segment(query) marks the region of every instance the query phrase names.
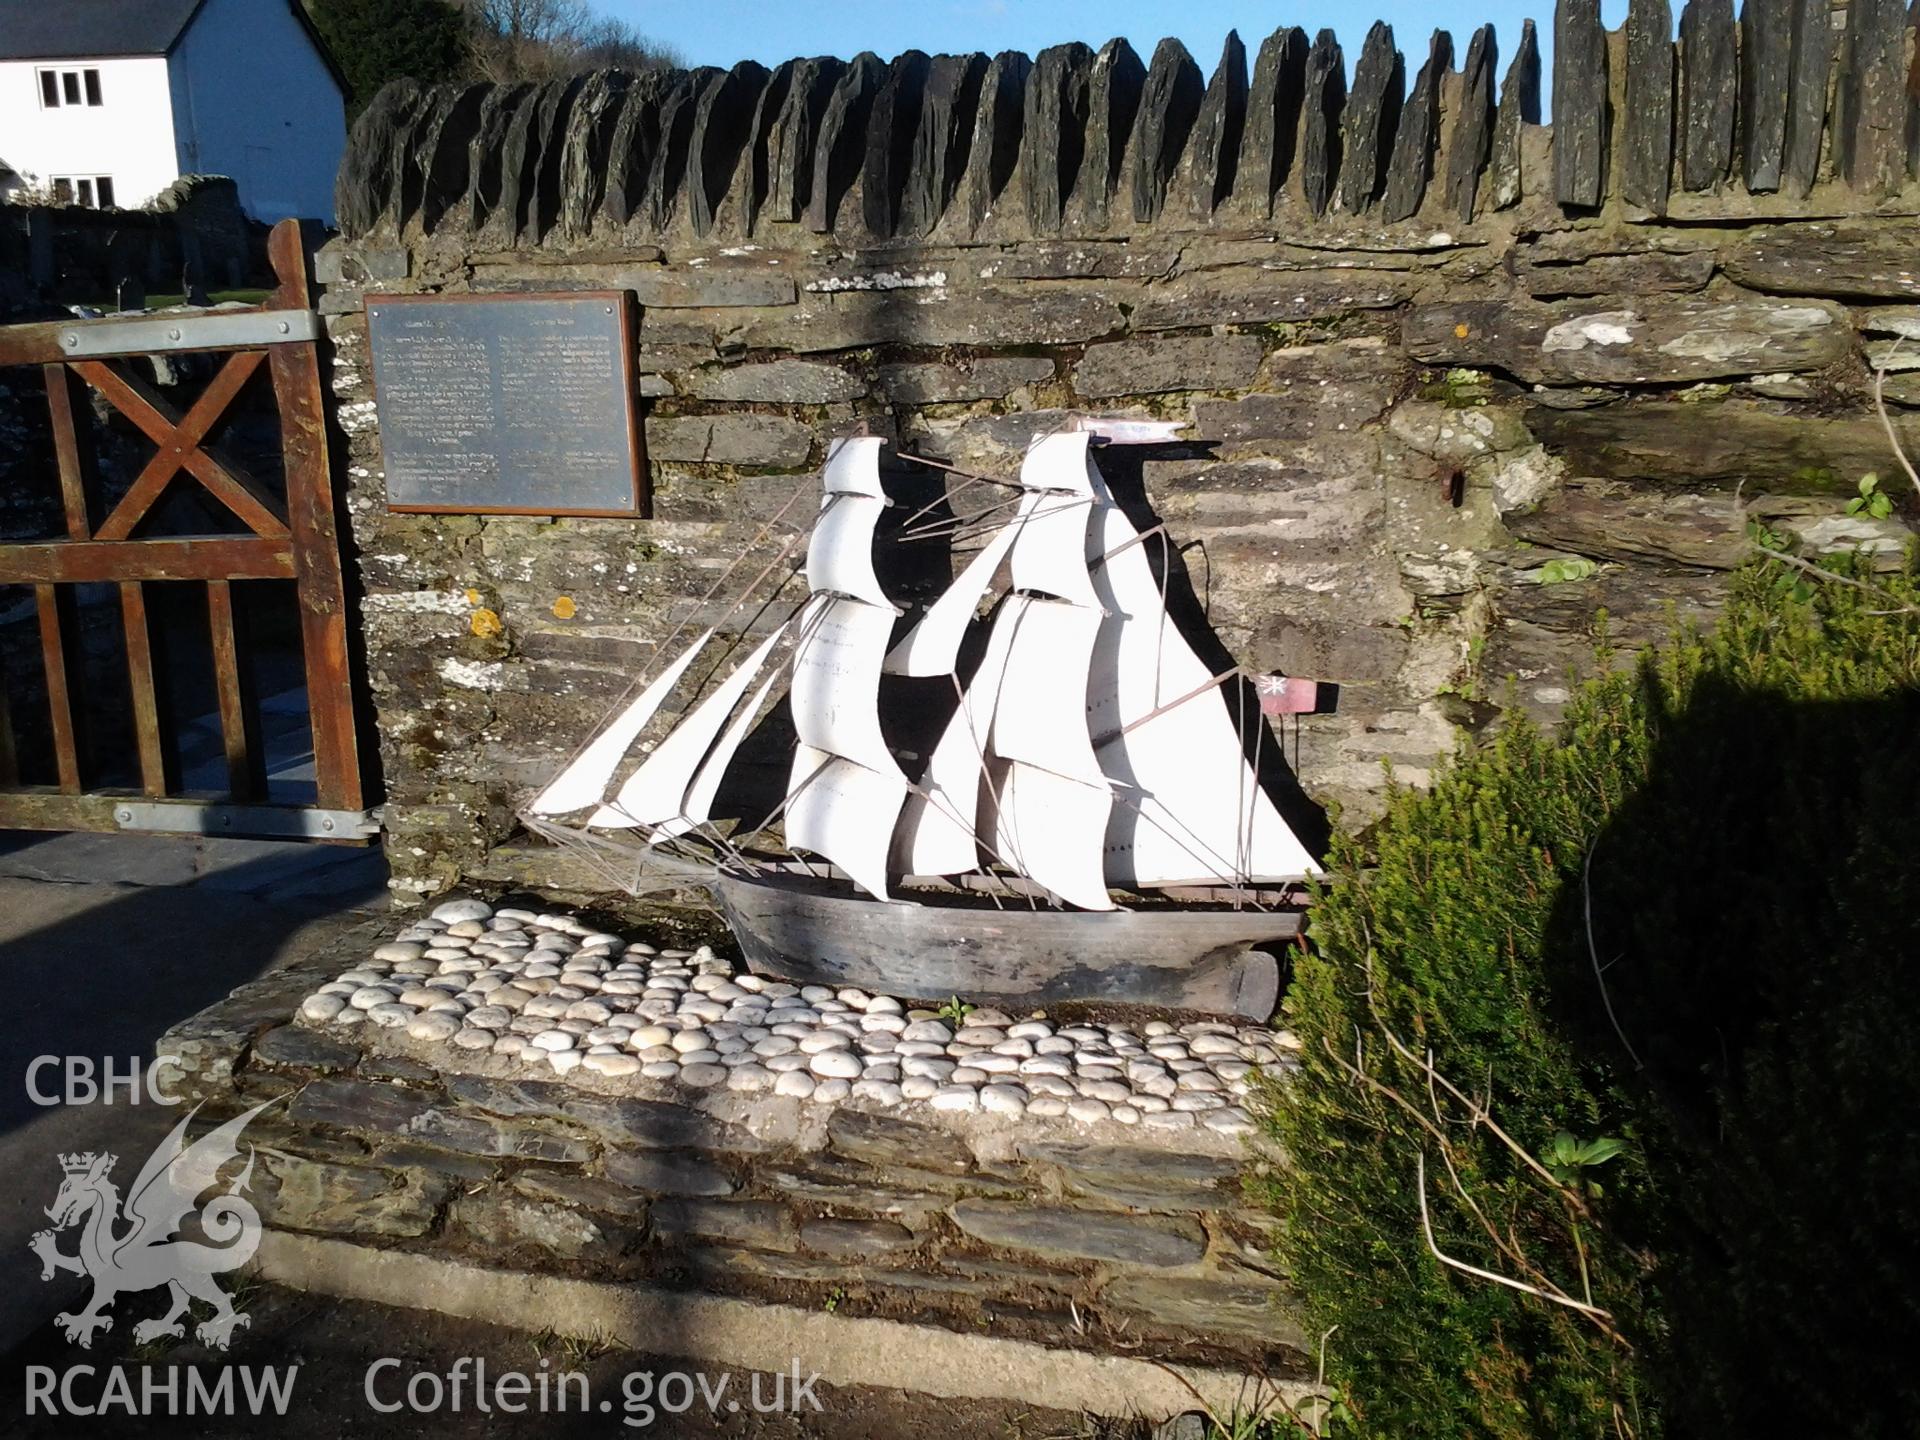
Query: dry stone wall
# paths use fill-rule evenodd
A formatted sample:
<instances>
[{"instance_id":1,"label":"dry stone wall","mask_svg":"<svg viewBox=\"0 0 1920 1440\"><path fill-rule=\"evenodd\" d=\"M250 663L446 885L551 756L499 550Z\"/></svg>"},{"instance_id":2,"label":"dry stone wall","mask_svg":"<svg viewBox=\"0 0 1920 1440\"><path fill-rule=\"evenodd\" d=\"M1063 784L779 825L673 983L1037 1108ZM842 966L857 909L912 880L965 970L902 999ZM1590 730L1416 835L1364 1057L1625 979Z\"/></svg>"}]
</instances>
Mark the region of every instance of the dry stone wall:
<instances>
[{"instance_id":1,"label":"dry stone wall","mask_svg":"<svg viewBox=\"0 0 1920 1440\"><path fill-rule=\"evenodd\" d=\"M1563 0L1556 13L1555 123L1539 124L1539 59L1530 28L1505 56L1489 27L1458 52L1443 33L1408 57L1383 25L1362 40L1350 89L1338 38L1285 28L1250 49L1233 39L1210 77L1172 40L1144 60L1122 42L1024 55L826 59L497 88L385 91L358 124L340 183L344 237L321 254L398 891L434 894L464 878L597 891L605 881L514 840L513 802L549 773L821 460L826 439L864 424L920 454L1008 476L1031 434L1085 411L1187 421L1181 445L1110 454L1102 463L1182 547L1176 568L1234 656L1251 667L1337 682L1338 709L1288 726L1284 745L1308 797L1363 823L1379 804L1385 762L1412 782L1509 703L1551 720L1600 627L1629 652L1680 618L1710 617L1754 536L1814 554L1865 545L1891 558L1907 537L1912 499L1883 520L1844 513L1864 473L1904 492L1870 393L1881 362L1893 428L1920 449L1919 117L1904 76L1915 45L1901 6L1748 3L1737 26L1723 6L1690 5L1675 45L1666 3L1634 3L1623 31L1602 31L1595 4ZM642 308L637 355L654 505L646 522L388 515L362 313L367 293L626 288Z\"/></svg>"}]
</instances>

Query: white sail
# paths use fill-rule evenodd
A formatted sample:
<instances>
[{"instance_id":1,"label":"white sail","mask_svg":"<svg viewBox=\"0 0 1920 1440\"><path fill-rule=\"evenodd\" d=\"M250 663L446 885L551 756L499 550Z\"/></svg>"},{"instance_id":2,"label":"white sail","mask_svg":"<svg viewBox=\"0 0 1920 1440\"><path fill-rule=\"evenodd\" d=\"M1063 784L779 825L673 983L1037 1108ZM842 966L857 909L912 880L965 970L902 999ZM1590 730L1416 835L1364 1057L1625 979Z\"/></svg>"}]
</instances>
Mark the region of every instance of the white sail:
<instances>
[{"instance_id":1,"label":"white sail","mask_svg":"<svg viewBox=\"0 0 1920 1440\"><path fill-rule=\"evenodd\" d=\"M645 726L652 719L696 655L714 634L710 628L641 691L632 702L612 718L579 754L527 805L530 813L549 816L565 815L602 801L614 773Z\"/></svg>"},{"instance_id":2,"label":"white sail","mask_svg":"<svg viewBox=\"0 0 1920 1440\"><path fill-rule=\"evenodd\" d=\"M762 641L730 675L692 708L623 784L614 799L588 819L590 825L603 828L667 827L686 816L686 796L697 770L749 686L785 632L784 627Z\"/></svg>"},{"instance_id":3,"label":"white sail","mask_svg":"<svg viewBox=\"0 0 1920 1440\"><path fill-rule=\"evenodd\" d=\"M804 744L796 748L785 812L785 835L788 848L818 853L845 872L861 888L881 900L888 900L886 863L895 821L906 793L906 782L897 770L889 774L876 771Z\"/></svg>"},{"instance_id":4,"label":"white sail","mask_svg":"<svg viewBox=\"0 0 1920 1440\"><path fill-rule=\"evenodd\" d=\"M997 757L1020 761L1102 789L1107 782L1091 743L1085 708L1091 657L1103 621L1102 612L1054 600L1015 595L996 619L996 628L1010 631L1004 668L993 706L988 748Z\"/></svg>"},{"instance_id":5,"label":"white sail","mask_svg":"<svg viewBox=\"0 0 1920 1440\"><path fill-rule=\"evenodd\" d=\"M1035 437L1030 444L1022 463L1019 482L1029 491L1061 491L1090 496L1095 493L1089 460L1090 434L1084 431L1070 431Z\"/></svg>"},{"instance_id":6,"label":"white sail","mask_svg":"<svg viewBox=\"0 0 1920 1440\"><path fill-rule=\"evenodd\" d=\"M1015 534L1009 563L1012 588L1041 592L1094 610L1100 606L1088 572L1086 553L1089 519L1094 505L1090 497L1032 490L1023 497L1012 524Z\"/></svg>"},{"instance_id":7,"label":"white sail","mask_svg":"<svg viewBox=\"0 0 1920 1440\"><path fill-rule=\"evenodd\" d=\"M795 731L802 743L884 774L900 773L880 728L878 708L879 675L895 618L894 611L855 599L830 595L815 595L801 612L793 661L791 704Z\"/></svg>"},{"instance_id":8,"label":"white sail","mask_svg":"<svg viewBox=\"0 0 1920 1440\"><path fill-rule=\"evenodd\" d=\"M1208 666L1194 653L1167 613L1145 546L1131 522L1103 495L1092 531L1093 579L1108 613L1094 645L1087 708L1099 760L1117 796L1106 838L1107 876L1115 884L1231 883L1239 879L1292 877L1316 873L1319 869L1268 798L1243 753L1238 726Z\"/></svg>"},{"instance_id":9,"label":"white sail","mask_svg":"<svg viewBox=\"0 0 1920 1440\"><path fill-rule=\"evenodd\" d=\"M878 499L885 498L879 471L879 461L885 441L880 437L861 436L829 440L826 463L822 475L822 489L825 494L853 494Z\"/></svg>"},{"instance_id":10,"label":"white sail","mask_svg":"<svg viewBox=\"0 0 1920 1440\"><path fill-rule=\"evenodd\" d=\"M1008 611L1024 610L1027 597L1009 596L995 617L984 654L931 756L918 788L906 798L894 846L894 869L906 874L952 875L976 868L979 862L978 824L987 741L1016 626L1001 621Z\"/></svg>"},{"instance_id":11,"label":"white sail","mask_svg":"<svg viewBox=\"0 0 1920 1440\"><path fill-rule=\"evenodd\" d=\"M1020 482L1026 489L1012 524L1016 537L1009 562L1013 589L1037 591L1092 608L1099 606L1087 569L1087 531L1094 498L1089 477L1087 434L1069 432L1037 437L1029 447L1020 471Z\"/></svg>"},{"instance_id":12,"label":"white sail","mask_svg":"<svg viewBox=\"0 0 1920 1440\"><path fill-rule=\"evenodd\" d=\"M1018 530L1011 524L1001 527L975 555L958 576L885 658L885 673L924 677L953 673L961 643L975 615L980 600L1016 538Z\"/></svg>"},{"instance_id":13,"label":"white sail","mask_svg":"<svg viewBox=\"0 0 1920 1440\"><path fill-rule=\"evenodd\" d=\"M821 511L809 538L806 571L811 590L849 595L893 611L875 573L873 558L875 528L886 504L882 499L850 493L831 493L826 496Z\"/></svg>"},{"instance_id":14,"label":"white sail","mask_svg":"<svg viewBox=\"0 0 1920 1440\"><path fill-rule=\"evenodd\" d=\"M711 817L712 807L728 767L752 727L772 689L782 677L778 671L765 678L752 697L735 714L728 727L702 762L687 790L682 817L662 827L666 835L680 834L706 823Z\"/></svg>"},{"instance_id":15,"label":"white sail","mask_svg":"<svg viewBox=\"0 0 1920 1440\"><path fill-rule=\"evenodd\" d=\"M991 766L992 792L982 804L991 814L994 849L1025 874L1070 904L1082 909L1099 911L1114 909L1103 867L1103 848L1113 799L1106 785L1089 785L1019 761L995 760Z\"/></svg>"}]
</instances>

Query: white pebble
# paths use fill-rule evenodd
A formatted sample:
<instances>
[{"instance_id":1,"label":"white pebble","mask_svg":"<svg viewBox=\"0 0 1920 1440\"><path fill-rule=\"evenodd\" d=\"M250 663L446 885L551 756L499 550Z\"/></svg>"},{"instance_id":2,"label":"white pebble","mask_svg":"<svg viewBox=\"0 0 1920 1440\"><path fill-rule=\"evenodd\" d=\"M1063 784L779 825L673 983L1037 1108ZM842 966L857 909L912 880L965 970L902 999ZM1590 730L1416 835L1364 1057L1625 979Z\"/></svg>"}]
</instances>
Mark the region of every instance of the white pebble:
<instances>
[{"instance_id":1,"label":"white pebble","mask_svg":"<svg viewBox=\"0 0 1920 1440\"><path fill-rule=\"evenodd\" d=\"M1070 1118L1083 1123L1091 1123L1109 1118L1110 1110L1107 1104L1100 1100L1083 1097L1072 1100L1067 1104L1066 1111Z\"/></svg>"},{"instance_id":2,"label":"white pebble","mask_svg":"<svg viewBox=\"0 0 1920 1440\"><path fill-rule=\"evenodd\" d=\"M569 1073L583 1063L583 1056L577 1050L547 1052L546 1057L553 1070L562 1075Z\"/></svg>"},{"instance_id":3,"label":"white pebble","mask_svg":"<svg viewBox=\"0 0 1920 1440\"><path fill-rule=\"evenodd\" d=\"M855 1082L851 1088L852 1097L867 1100L880 1105L887 1106L898 1104L904 1096L900 1085L875 1079L867 1078Z\"/></svg>"},{"instance_id":4,"label":"white pebble","mask_svg":"<svg viewBox=\"0 0 1920 1440\"><path fill-rule=\"evenodd\" d=\"M334 1019L346 1005L345 999L337 994L318 994L309 996L301 1004L301 1014L303 1018L317 1022L323 1022Z\"/></svg>"},{"instance_id":5,"label":"white pebble","mask_svg":"<svg viewBox=\"0 0 1920 1440\"><path fill-rule=\"evenodd\" d=\"M1027 1102L1026 1111L1027 1115L1042 1118L1056 1118L1065 1115L1067 1109L1066 1102L1058 1097L1041 1095L1033 1097Z\"/></svg>"},{"instance_id":6,"label":"white pebble","mask_svg":"<svg viewBox=\"0 0 1920 1440\"><path fill-rule=\"evenodd\" d=\"M979 1091L980 1106L985 1110L1015 1116L1022 1114L1026 1106L1026 1092L1020 1087L1012 1085L988 1084Z\"/></svg>"},{"instance_id":7,"label":"white pebble","mask_svg":"<svg viewBox=\"0 0 1920 1440\"><path fill-rule=\"evenodd\" d=\"M533 1046L539 1049L551 1052L567 1051L574 1048L574 1037L566 1032L558 1029L542 1030L531 1038Z\"/></svg>"},{"instance_id":8,"label":"white pebble","mask_svg":"<svg viewBox=\"0 0 1920 1440\"><path fill-rule=\"evenodd\" d=\"M802 1070L789 1070L779 1075L774 1087L776 1095L799 1097L803 1099L811 1096L816 1088L816 1082L813 1076Z\"/></svg>"},{"instance_id":9,"label":"white pebble","mask_svg":"<svg viewBox=\"0 0 1920 1440\"><path fill-rule=\"evenodd\" d=\"M980 1099L979 1092L971 1086L961 1085L949 1085L936 1090L929 1101L932 1108L945 1111L971 1112L979 1109Z\"/></svg>"},{"instance_id":10,"label":"white pebble","mask_svg":"<svg viewBox=\"0 0 1920 1440\"><path fill-rule=\"evenodd\" d=\"M446 1041L454 1036L461 1028L459 1021L450 1015L430 1012L413 1018L407 1025L407 1033L413 1039L430 1042Z\"/></svg>"},{"instance_id":11,"label":"white pebble","mask_svg":"<svg viewBox=\"0 0 1920 1440\"><path fill-rule=\"evenodd\" d=\"M833 1104L846 1099L851 1092L851 1082L845 1078L829 1077L818 1081L812 1098L816 1103Z\"/></svg>"},{"instance_id":12,"label":"white pebble","mask_svg":"<svg viewBox=\"0 0 1920 1440\"><path fill-rule=\"evenodd\" d=\"M468 920L485 920L493 914L492 908L484 902L468 898L456 898L437 905L431 912L432 918L448 925Z\"/></svg>"},{"instance_id":13,"label":"white pebble","mask_svg":"<svg viewBox=\"0 0 1920 1440\"><path fill-rule=\"evenodd\" d=\"M611 1077L617 1077L635 1074L641 1069L641 1062L632 1055L616 1052L596 1052L587 1054L583 1062L584 1068Z\"/></svg>"},{"instance_id":14,"label":"white pebble","mask_svg":"<svg viewBox=\"0 0 1920 1440\"><path fill-rule=\"evenodd\" d=\"M683 1063L679 1077L684 1083L695 1088L709 1088L724 1083L728 1076L728 1070L716 1063Z\"/></svg>"},{"instance_id":15,"label":"white pebble","mask_svg":"<svg viewBox=\"0 0 1920 1440\"><path fill-rule=\"evenodd\" d=\"M860 1058L845 1049L823 1051L813 1055L809 1067L815 1075L825 1078L855 1079L861 1075L863 1067Z\"/></svg>"}]
</instances>

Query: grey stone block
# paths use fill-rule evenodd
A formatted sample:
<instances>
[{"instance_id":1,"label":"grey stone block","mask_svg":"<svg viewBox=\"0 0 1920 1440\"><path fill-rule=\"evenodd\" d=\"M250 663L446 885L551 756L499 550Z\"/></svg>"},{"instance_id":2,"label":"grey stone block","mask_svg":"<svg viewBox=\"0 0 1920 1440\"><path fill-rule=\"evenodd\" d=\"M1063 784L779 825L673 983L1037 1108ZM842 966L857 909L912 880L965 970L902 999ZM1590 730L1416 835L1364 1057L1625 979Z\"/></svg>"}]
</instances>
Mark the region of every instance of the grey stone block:
<instances>
[{"instance_id":1,"label":"grey stone block","mask_svg":"<svg viewBox=\"0 0 1920 1440\"><path fill-rule=\"evenodd\" d=\"M262 1217L270 1226L323 1232L404 1238L425 1234L453 1186L448 1178L422 1170L403 1173L362 1166L329 1163L281 1153L262 1155L255 1187Z\"/></svg>"},{"instance_id":2,"label":"grey stone block","mask_svg":"<svg viewBox=\"0 0 1920 1440\"><path fill-rule=\"evenodd\" d=\"M969 1199L954 1204L948 1213L959 1228L975 1239L1053 1259L1090 1260L1144 1267L1175 1267L1199 1262L1206 1250L1205 1231L1190 1221L1099 1214L1073 1208Z\"/></svg>"},{"instance_id":3,"label":"grey stone block","mask_svg":"<svg viewBox=\"0 0 1920 1440\"><path fill-rule=\"evenodd\" d=\"M739 1186L735 1178L721 1167L695 1156L675 1153L620 1151L610 1151L603 1157L602 1168L609 1179L620 1185L647 1193L691 1197L721 1197L733 1193Z\"/></svg>"},{"instance_id":4,"label":"grey stone block","mask_svg":"<svg viewBox=\"0 0 1920 1440\"><path fill-rule=\"evenodd\" d=\"M857 376L835 365L792 359L691 372L683 387L694 398L713 401L759 401L790 404L822 404L856 399L867 391L864 382Z\"/></svg>"},{"instance_id":5,"label":"grey stone block","mask_svg":"<svg viewBox=\"0 0 1920 1440\"><path fill-rule=\"evenodd\" d=\"M813 430L800 422L782 417L753 414L651 418L645 425L649 457L658 461L710 464L760 465L785 468L803 466L812 450Z\"/></svg>"},{"instance_id":6,"label":"grey stone block","mask_svg":"<svg viewBox=\"0 0 1920 1440\"><path fill-rule=\"evenodd\" d=\"M657 1202L652 1209L653 1233L667 1239L690 1236L727 1241L763 1249L793 1250L796 1240L795 1224L785 1208L772 1202L755 1200L730 1201L709 1199L677 1198Z\"/></svg>"},{"instance_id":7,"label":"grey stone block","mask_svg":"<svg viewBox=\"0 0 1920 1440\"><path fill-rule=\"evenodd\" d=\"M1092 398L1189 390L1235 389L1251 382L1259 370L1264 349L1259 337L1248 335L1140 338L1089 346L1073 374L1074 389L1083 397Z\"/></svg>"},{"instance_id":8,"label":"grey stone block","mask_svg":"<svg viewBox=\"0 0 1920 1440\"><path fill-rule=\"evenodd\" d=\"M953 1174L965 1173L973 1167L973 1153L958 1136L911 1122L844 1109L835 1111L828 1123L829 1144L835 1152L876 1167L901 1166Z\"/></svg>"},{"instance_id":9,"label":"grey stone block","mask_svg":"<svg viewBox=\"0 0 1920 1440\"><path fill-rule=\"evenodd\" d=\"M717 268L707 269L663 269L655 270L632 270L619 275L614 285L630 290L642 306L662 308L779 306L793 304L798 292L793 276L764 269Z\"/></svg>"},{"instance_id":10,"label":"grey stone block","mask_svg":"<svg viewBox=\"0 0 1920 1440\"><path fill-rule=\"evenodd\" d=\"M897 404L945 403L1004 397L1019 386L1052 380L1057 369L1053 360L1040 357L985 357L969 360L888 365L880 368L880 386L884 399Z\"/></svg>"},{"instance_id":11,"label":"grey stone block","mask_svg":"<svg viewBox=\"0 0 1920 1440\"><path fill-rule=\"evenodd\" d=\"M268 1064L326 1073L330 1073L351 1069L361 1058L358 1050L312 1030L297 1026L285 1026L265 1033L253 1046L253 1058Z\"/></svg>"}]
</instances>

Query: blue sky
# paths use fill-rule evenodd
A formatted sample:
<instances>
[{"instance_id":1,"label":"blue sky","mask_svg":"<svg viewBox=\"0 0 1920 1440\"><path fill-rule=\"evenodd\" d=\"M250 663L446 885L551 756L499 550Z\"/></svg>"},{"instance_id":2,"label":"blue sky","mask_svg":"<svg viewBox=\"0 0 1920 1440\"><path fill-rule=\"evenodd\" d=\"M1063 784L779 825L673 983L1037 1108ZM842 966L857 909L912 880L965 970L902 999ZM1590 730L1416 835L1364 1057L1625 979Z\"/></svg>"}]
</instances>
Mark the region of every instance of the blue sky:
<instances>
[{"instance_id":1,"label":"blue sky","mask_svg":"<svg viewBox=\"0 0 1920 1440\"><path fill-rule=\"evenodd\" d=\"M846 57L867 48L887 59L911 47L929 52L1018 49L1030 54L1051 44L1080 39L1096 47L1115 34L1125 36L1145 60L1160 37L1175 34L1210 73L1229 30L1238 29L1251 57L1261 39L1283 23L1336 29L1351 67L1367 28L1377 18L1392 24L1398 46L1409 58L1409 84L1434 27L1453 32L1457 63L1474 28L1489 21L1496 26L1503 72L1525 17L1534 17L1550 74L1551 0L1366 0L1361 5L1342 0L1282 7L1265 0L1183 0L1176 4L1131 0L663 0L591 0L597 9L632 22L649 35L676 48L690 64L727 65L744 58L771 65L796 55L831 54ZM1627 0L1603 0L1603 15L1609 27L1622 23Z\"/></svg>"}]
</instances>

